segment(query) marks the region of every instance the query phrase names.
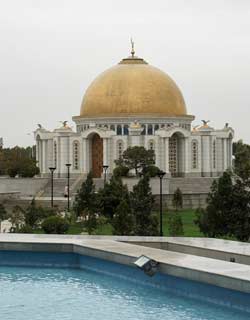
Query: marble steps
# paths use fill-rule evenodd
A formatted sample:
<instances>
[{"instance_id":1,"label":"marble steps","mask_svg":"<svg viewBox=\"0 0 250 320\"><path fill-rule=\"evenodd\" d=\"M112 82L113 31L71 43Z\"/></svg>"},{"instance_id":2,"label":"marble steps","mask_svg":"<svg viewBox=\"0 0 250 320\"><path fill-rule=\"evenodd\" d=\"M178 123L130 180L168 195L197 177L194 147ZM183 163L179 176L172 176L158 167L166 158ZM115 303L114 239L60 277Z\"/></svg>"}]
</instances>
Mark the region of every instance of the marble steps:
<instances>
[{"instance_id":1,"label":"marble steps","mask_svg":"<svg viewBox=\"0 0 250 320\"><path fill-rule=\"evenodd\" d=\"M209 178L203 178L205 177L200 178L196 177L198 178L172 178L169 183L169 188L170 194L173 194L178 187L179 187L183 194L184 193L208 193L210 190L210 188L214 179L214 178L207 177Z\"/></svg>"}]
</instances>

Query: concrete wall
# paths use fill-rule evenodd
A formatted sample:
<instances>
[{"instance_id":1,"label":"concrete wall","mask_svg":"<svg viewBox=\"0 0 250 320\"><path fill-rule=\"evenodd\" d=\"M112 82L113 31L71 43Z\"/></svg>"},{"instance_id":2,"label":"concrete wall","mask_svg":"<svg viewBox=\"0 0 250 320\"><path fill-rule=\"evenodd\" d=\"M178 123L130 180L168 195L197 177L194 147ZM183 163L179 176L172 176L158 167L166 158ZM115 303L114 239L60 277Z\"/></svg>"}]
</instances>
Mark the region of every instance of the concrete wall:
<instances>
[{"instance_id":1,"label":"concrete wall","mask_svg":"<svg viewBox=\"0 0 250 320\"><path fill-rule=\"evenodd\" d=\"M41 189L43 189L48 182L48 179L44 178L1 178L0 181L0 194L3 193L8 193L19 192L21 196L33 196L37 194Z\"/></svg>"}]
</instances>

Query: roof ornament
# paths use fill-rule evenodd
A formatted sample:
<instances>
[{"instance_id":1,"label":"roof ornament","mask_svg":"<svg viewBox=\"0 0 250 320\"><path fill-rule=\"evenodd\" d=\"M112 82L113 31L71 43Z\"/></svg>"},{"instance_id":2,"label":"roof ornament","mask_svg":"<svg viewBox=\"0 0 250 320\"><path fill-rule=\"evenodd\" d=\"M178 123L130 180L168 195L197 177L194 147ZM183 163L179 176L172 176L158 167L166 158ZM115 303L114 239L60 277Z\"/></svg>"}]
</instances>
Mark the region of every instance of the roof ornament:
<instances>
[{"instance_id":1,"label":"roof ornament","mask_svg":"<svg viewBox=\"0 0 250 320\"><path fill-rule=\"evenodd\" d=\"M208 122L209 124L210 120L200 120L203 122L203 126L208 127Z\"/></svg>"},{"instance_id":2,"label":"roof ornament","mask_svg":"<svg viewBox=\"0 0 250 320\"><path fill-rule=\"evenodd\" d=\"M133 58L135 54L134 46L134 42L132 38L130 39L131 45L131 54Z\"/></svg>"},{"instance_id":3,"label":"roof ornament","mask_svg":"<svg viewBox=\"0 0 250 320\"><path fill-rule=\"evenodd\" d=\"M62 125L63 128L68 128L68 124L67 126L68 121L59 121Z\"/></svg>"}]
</instances>

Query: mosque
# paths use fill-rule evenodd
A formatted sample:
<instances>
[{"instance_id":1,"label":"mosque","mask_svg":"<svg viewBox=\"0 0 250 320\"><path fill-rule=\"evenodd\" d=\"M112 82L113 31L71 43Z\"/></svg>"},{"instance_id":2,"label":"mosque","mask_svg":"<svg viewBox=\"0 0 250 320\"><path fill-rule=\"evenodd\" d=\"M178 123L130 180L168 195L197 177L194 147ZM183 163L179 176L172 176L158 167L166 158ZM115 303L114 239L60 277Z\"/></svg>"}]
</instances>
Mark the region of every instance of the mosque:
<instances>
[{"instance_id":1,"label":"mosque","mask_svg":"<svg viewBox=\"0 0 250 320\"><path fill-rule=\"evenodd\" d=\"M82 101L79 115L73 117L76 127L76 132L64 121L62 127L49 131L41 126L35 131L36 149L36 156L42 177L47 177L50 173L49 167L56 167L55 176L59 178L65 177L67 173L66 162L71 164L71 177L85 176L90 170L96 178L103 177L103 165L108 166L108 172L111 173L115 167L114 161L119 158L128 147L141 146L155 151L155 164L162 170L166 172L166 177L216 177L232 166L232 141L234 134L233 129L226 123L223 129L215 129L209 125L209 121L202 120L202 126L192 127L192 122L196 117L188 114L182 93L173 80L164 72L150 65L143 59L136 56L132 45L131 55L123 59L116 65L100 74L90 85L86 91Z\"/></svg>"}]
</instances>

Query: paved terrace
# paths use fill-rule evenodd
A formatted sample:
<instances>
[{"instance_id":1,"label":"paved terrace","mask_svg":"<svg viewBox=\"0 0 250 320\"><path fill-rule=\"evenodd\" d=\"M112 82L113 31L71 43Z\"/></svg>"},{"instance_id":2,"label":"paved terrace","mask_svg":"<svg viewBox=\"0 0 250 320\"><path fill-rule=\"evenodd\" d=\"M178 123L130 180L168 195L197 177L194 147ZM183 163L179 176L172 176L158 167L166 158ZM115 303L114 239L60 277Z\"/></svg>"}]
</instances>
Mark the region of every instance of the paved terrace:
<instances>
[{"instance_id":1,"label":"paved terrace","mask_svg":"<svg viewBox=\"0 0 250 320\"><path fill-rule=\"evenodd\" d=\"M0 250L19 250L38 251L61 252L73 252L94 257L100 258L119 263L134 266L133 263L141 254L145 255L160 262L160 271L163 273L191 280L198 281L226 288L240 291L250 293L250 266L242 263L234 263L216 259L216 256L213 257L213 252L217 253L244 256L250 258L250 244L221 240L211 239L177 238L137 237L86 236L53 235L5 234L0 234ZM185 251L197 249L201 250L205 249L209 251L211 256L210 258L199 255L167 250L167 246L176 246L178 249L178 245L185 248ZM154 246L164 246L164 250L157 248L148 247L152 242Z\"/></svg>"}]
</instances>

